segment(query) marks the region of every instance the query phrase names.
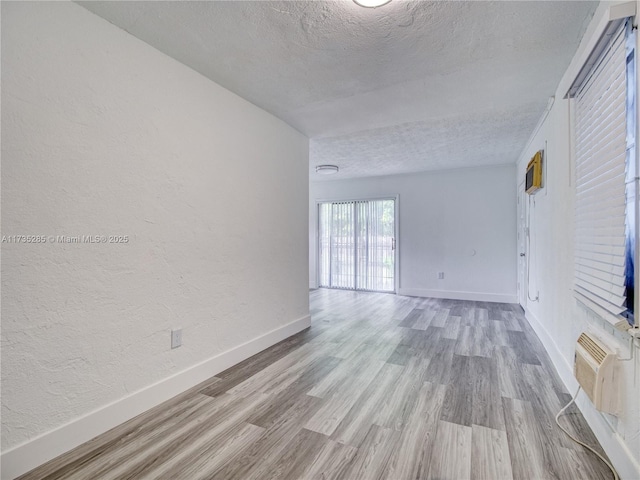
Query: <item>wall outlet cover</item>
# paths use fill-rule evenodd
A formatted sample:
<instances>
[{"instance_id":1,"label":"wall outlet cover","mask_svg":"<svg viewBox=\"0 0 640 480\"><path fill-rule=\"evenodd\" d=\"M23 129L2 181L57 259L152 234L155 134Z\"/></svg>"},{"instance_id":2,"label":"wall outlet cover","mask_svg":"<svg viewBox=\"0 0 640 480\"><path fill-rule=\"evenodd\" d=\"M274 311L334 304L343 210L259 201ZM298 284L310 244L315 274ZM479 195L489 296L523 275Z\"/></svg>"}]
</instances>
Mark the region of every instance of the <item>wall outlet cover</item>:
<instances>
[{"instance_id":1,"label":"wall outlet cover","mask_svg":"<svg viewBox=\"0 0 640 480\"><path fill-rule=\"evenodd\" d=\"M182 330L183 329L179 328L177 329L173 329L171 332L171 347L172 349L180 347L182 344Z\"/></svg>"}]
</instances>

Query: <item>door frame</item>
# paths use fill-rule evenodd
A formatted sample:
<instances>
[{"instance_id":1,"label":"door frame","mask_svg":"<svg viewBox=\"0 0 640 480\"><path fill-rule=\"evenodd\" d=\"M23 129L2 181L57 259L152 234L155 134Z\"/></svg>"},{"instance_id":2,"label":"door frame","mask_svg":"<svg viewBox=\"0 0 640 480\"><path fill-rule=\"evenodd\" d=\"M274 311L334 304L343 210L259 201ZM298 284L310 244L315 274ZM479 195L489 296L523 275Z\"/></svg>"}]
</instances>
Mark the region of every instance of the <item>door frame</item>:
<instances>
[{"instance_id":1,"label":"door frame","mask_svg":"<svg viewBox=\"0 0 640 480\"><path fill-rule=\"evenodd\" d=\"M527 195L525 191L525 182L524 180L518 185L517 196L517 243L516 254L518 255L516 259L517 265L517 292L518 302L525 310L527 305L528 288L528 274L527 270L528 266L528 233L527 210ZM525 257L520 255L524 253Z\"/></svg>"},{"instance_id":2,"label":"door frame","mask_svg":"<svg viewBox=\"0 0 640 480\"><path fill-rule=\"evenodd\" d=\"M348 198L339 197L326 199L323 198L315 200L315 204L314 213L315 217L314 228L314 243L315 253L314 257L315 263L315 284L319 289L320 285L320 273L319 269L320 261L319 257L320 253L319 242L319 227L320 217L319 213L320 203L352 202L378 200L394 200L394 236L395 240L394 261L394 284L393 291L384 291L379 293L387 293L396 294L400 288L400 261L399 220L399 194L395 195L389 195ZM372 290L353 290L355 291L376 292Z\"/></svg>"}]
</instances>

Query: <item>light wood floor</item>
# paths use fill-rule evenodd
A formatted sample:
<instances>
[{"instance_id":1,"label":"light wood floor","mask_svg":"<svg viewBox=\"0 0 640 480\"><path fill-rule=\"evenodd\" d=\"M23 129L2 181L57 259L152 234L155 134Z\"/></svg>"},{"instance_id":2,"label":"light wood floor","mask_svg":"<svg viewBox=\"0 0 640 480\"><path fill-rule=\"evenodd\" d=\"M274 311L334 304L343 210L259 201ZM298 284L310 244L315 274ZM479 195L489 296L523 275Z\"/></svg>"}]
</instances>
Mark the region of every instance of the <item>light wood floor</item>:
<instances>
[{"instance_id":1,"label":"light wood floor","mask_svg":"<svg viewBox=\"0 0 640 480\"><path fill-rule=\"evenodd\" d=\"M25 479L286 479L547 479L609 479L612 475L596 458L566 438L554 423L554 415L570 400L540 343L517 305L413 298L392 295L329 290L311 291L312 327L218 375L202 385L130 421L21 477ZM598 443L575 406L561 420L571 431L594 446Z\"/></svg>"}]
</instances>

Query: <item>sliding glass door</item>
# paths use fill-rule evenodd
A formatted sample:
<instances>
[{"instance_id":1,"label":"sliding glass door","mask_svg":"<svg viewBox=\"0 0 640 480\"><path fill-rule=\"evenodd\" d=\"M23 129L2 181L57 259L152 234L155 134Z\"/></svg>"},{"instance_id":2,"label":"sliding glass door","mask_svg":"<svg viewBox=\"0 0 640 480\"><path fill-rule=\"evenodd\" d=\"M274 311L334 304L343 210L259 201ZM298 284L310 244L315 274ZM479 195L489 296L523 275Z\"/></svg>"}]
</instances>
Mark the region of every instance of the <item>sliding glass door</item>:
<instances>
[{"instance_id":1,"label":"sliding glass door","mask_svg":"<svg viewBox=\"0 0 640 480\"><path fill-rule=\"evenodd\" d=\"M395 199L369 200L319 203L319 283L321 287L388 292L395 292Z\"/></svg>"}]
</instances>

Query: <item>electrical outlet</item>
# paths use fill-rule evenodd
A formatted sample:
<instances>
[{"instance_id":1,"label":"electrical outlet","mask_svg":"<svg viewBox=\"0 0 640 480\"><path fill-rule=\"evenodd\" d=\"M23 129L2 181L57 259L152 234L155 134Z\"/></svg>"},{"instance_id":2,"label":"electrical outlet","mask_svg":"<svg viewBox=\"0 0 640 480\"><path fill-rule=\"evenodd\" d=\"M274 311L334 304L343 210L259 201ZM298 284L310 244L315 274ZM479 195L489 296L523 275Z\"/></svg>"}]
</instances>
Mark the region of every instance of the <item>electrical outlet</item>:
<instances>
[{"instance_id":1,"label":"electrical outlet","mask_svg":"<svg viewBox=\"0 0 640 480\"><path fill-rule=\"evenodd\" d=\"M174 349L180 347L182 344L182 329L180 328L178 329L173 329L171 332L171 348Z\"/></svg>"},{"instance_id":2,"label":"electrical outlet","mask_svg":"<svg viewBox=\"0 0 640 480\"><path fill-rule=\"evenodd\" d=\"M444 279L444 272L438 272L438 279Z\"/></svg>"}]
</instances>

